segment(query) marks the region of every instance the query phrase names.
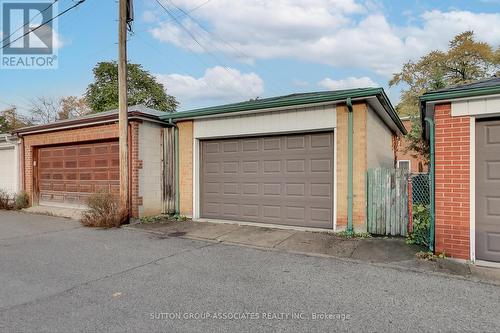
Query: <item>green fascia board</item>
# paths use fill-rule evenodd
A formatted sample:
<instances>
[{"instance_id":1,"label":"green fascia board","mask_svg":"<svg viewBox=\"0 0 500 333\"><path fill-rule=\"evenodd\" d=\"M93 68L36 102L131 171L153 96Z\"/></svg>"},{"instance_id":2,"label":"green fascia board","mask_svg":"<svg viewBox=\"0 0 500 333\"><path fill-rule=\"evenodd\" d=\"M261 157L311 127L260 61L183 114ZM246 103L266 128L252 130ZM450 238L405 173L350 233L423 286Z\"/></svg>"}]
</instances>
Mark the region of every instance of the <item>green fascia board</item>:
<instances>
[{"instance_id":1,"label":"green fascia board","mask_svg":"<svg viewBox=\"0 0 500 333\"><path fill-rule=\"evenodd\" d=\"M500 94L500 86L493 87L489 87L475 88L459 90L446 91L438 92L430 92L425 94L420 97L420 102L429 102L443 100L463 98L472 97L482 96L487 95Z\"/></svg>"},{"instance_id":2,"label":"green fascia board","mask_svg":"<svg viewBox=\"0 0 500 333\"><path fill-rule=\"evenodd\" d=\"M174 120L191 119L201 117L238 112L250 111L309 104L340 101L349 98L347 97L356 98L369 97L373 96L377 97L388 113L390 117L395 123L402 133L406 135L406 130L389 99L382 88L366 88L362 89L358 89L344 90L336 92L311 93L306 95L292 96L280 99L260 100L224 105L166 114L160 117L163 120Z\"/></svg>"}]
</instances>

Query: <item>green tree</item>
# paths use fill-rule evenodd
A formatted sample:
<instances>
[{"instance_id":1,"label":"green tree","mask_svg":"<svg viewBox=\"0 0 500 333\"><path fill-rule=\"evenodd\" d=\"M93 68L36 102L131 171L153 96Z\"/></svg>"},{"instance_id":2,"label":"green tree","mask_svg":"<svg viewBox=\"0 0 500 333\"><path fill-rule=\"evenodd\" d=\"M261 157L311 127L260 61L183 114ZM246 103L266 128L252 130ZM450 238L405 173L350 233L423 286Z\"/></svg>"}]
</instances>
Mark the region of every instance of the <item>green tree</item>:
<instances>
[{"instance_id":1,"label":"green tree","mask_svg":"<svg viewBox=\"0 0 500 333\"><path fill-rule=\"evenodd\" d=\"M143 69L141 65L137 64L128 64L128 75L127 79L128 85L128 105L144 104L148 107L167 112L175 112L178 103L174 97L166 94L165 87L160 83L147 71ZM85 98L92 112L100 112L118 108L118 67L116 62L99 62L93 70L94 76L94 82L89 85L86 91Z\"/></svg>"},{"instance_id":2,"label":"green tree","mask_svg":"<svg viewBox=\"0 0 500 333\"><path fill-rule=\"evenodd\" d=\"M389 83L390 87L401 84L407 86L401 92L401 99L396 108L401 116L419 117L419 97L426 92L455 85L467 83L492 76L496 73L500 73L500 48L494 49L494 47L486 43L477 41L472 31L466 31L456 36L451 40L447 51L433 51L422 57L416 62L409 61L403 65L401 72L394 74ZM428 158L428 145L422 140L420 123L417 119L412 122L413 126L406 138L410 142L409 149L417 155L421 155Z\"/></svg>"},{"instance_id":3,"label":"green tree","mask_svg":"<svg viewBox=\"0 0 500 333\"><path fill-rule=\"evenodd\" d=\"M19 128L32 125L32 123L25 117L17 112L16 107L11 108L0 112L0 133L4 133L12 131Z\"/></svg>"}]
</instances>

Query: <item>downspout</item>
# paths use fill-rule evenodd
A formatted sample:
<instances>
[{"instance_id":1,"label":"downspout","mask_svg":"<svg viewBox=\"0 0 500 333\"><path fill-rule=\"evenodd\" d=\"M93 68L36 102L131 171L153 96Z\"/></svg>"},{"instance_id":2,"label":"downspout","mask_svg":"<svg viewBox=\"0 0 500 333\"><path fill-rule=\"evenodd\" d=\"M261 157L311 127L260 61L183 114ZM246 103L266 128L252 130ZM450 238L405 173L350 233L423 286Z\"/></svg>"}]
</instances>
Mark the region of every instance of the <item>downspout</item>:
<instances>
[{"instance_id":1,"label":"downspout","mask_svg":"<svg viewBox=\"0 0 500 333\"><path fill-rule=\"evenodd\" d=\"M430 187L430 223L429 246L429 250L434 253L435 228L435 132L434 123L433 119L429 117L425 117L425 120L429 126L430 133L430 173L429 177Z\"/></svg>"},{"instance_id":2,"label":"downspout","mask_svg":"<svg viewBox=\"0 0 500 333\"><path fill-rule=\"evenodd\" d=\"M168 123L174 127L174 148L175 158L174 156L175 162L175 212L176 214L180 214L180 208L179 177L179 130L177 124L170 118Z\"/></svg>"},{"instance_id":3,"label":"downspout","mask_svg":"<svg viewBox=\"0 0 500 333\"><path fill-rule=\"evenodd\" d=\"M353 109L352 100L349 96L346 101L348 112L348 177L348 192L347 221L347 233L352 235L353 231Z\"/></svg>"}]
</instances>

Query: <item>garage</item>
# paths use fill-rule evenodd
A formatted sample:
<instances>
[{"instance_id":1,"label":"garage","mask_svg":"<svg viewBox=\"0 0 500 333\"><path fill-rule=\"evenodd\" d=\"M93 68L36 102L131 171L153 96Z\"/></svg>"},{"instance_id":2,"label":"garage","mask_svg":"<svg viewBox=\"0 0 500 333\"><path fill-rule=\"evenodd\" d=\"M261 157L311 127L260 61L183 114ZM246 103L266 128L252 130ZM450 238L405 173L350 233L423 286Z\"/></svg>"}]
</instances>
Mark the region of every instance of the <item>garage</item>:
<instances>
[{"instance_id":1,"label":"garage","mask_svg":"<svg viewBox=\"0 0 500 333\"><path fill-rule=\"evenodd\" d=\"M0 134L0 190L6 191L10 193L17 193L19 190L19 175L18 152L18 147L19 143L17 138L7 134Z\"/></svg>"},{"instance_id":2,"label":"garage","mask_svg":"<svg viewBox=\"0 0 500 333\"><path fill-rule=\"evenodd\" d=\"M90 143L75 145L44 147L38 149L39 162L38 173L39 204L71 204L82 205L90 194L99 191L119 192L119 147L117 141Z\"/></svg>"},{"instance_id":3,"label":"garage","mask_svg":"<svg viewBox=\"0 0 500 333\"><path fill-rule=\"evenodd\" d=\"M500 263L500 120L492 121L476 121L476 228L475 232L476 236L476 258L480 260L496 261Z\"/></svg>"},{"instance_id":4,"label":"garage","mask_svg":"<svg viewBox=\"0 0 500 333\"><path fill-rule=\"evenodd\" d=\"M334 153L332 132L325 133L301 134L209 140L202 141L201 148L202 160L201 179L201 217L205 218L254 222L322 228L332 228L333 204L333 161Z\"/></svg>"}]
</instances>

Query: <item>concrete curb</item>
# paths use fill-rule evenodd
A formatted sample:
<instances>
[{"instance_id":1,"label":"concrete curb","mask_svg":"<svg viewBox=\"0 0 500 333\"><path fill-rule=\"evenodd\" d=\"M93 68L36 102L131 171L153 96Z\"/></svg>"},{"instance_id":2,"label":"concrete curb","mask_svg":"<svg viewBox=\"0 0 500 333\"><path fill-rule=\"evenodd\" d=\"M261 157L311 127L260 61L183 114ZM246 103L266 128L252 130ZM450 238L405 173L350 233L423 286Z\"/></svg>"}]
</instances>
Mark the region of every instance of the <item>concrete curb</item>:
<instances>
[{"instance_id":1,"label":"concrete curb","mask_svg":"<svg viewBox=\"0 0 500 333\"><path fill-rule=\"evenodd\" d=\"M338 260L342 262L361 265L366 265L397 270L401 272L411 272L452 279L457 279L465 281L480 283L491 285L500 286L500 272L498 272L498 279L485 278L481 278L479 274L472 273L469 266L447 259L440 259L436 261L425 261L416 259L414 260L429 268L412 267L407 265L402 265L402 263L408 263L408 260L399 262L401 264L393 263L381 263L371 262L350 258L334 256L327 254L312 252L308 252L288 250L272 247L265 247L216 239L186 236L169 236L165 233L160 231L143 229L132 226L125 226L124 229L158 235L167 238L178 238L224 245L244 247L267 252L271 251L285 254L285 253L304 256ZM451 272L441 271L434 271L430 270L432 266L438 269L445 269ZM469 273L465 275L457 273L464 270L464 265ZM436 265L439 262L441 266Z\"/></svg>"}]
</instances>

